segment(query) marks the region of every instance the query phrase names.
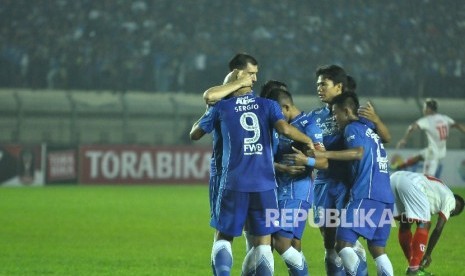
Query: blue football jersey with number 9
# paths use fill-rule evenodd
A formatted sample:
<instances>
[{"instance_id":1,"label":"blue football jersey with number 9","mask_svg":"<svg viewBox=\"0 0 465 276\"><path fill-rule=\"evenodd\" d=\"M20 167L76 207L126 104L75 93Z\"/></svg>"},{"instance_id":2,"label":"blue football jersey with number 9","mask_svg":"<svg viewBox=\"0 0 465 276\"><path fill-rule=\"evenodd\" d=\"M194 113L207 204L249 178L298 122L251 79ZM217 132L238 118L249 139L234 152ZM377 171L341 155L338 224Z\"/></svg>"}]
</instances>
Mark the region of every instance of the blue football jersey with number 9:
<instances>
[{"instance_id":1,"label":"blue football jersey with number 9","mask_svg":"<svg viewBox=\"0 0 465 276\"><path fill-rule=\"evenodd\" d=\"M210 133L214 128L216 122L220 122L223 142L222 165L220 188L224 188L236 191L247 192L257 192L264 191L276 188L275 173L273 163L273 154L272 141L274 124L279 120L284 120L284 116L279 105L274 101L258 97L251 93L223 100L217 103L207 111L201 119L199 125L205 132Z\"/></svg>"}]
</instances>

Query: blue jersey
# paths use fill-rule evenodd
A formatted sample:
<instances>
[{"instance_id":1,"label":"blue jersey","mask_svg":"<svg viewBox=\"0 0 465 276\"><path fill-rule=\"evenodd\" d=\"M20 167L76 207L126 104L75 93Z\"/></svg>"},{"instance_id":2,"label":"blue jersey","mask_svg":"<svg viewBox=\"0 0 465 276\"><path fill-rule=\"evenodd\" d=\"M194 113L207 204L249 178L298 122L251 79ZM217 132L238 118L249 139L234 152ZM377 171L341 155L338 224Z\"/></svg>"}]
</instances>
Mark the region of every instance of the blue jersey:
<instances>
[{"instance_id":1,"label":"blue jersey","mask_svg":"<svg viewBox=\"0 0 465 276\"><path fill-rule=\"evenodd\" d=\"M199 127L205 130L207 124L208 125L213 124L212 134L213 138L213 149L210 164L210 176L215 176L221 173L222 161L222 142L221 126L219 122L211 122L212 118L208 115L212 107L210 106L206 112L202 117L199 122Z\"/></svg>"},{"instance_id":2,"label":"blue jersey","mask_svg":"<svg viewBox=\"0 0 465 276\"><path fill-rule=\"evenodd\" d=\"M278 200L295 199L304 200L308 202L312 202L311 193L312 189L311 170L308 166L304 174L292 176L286 173L281 172L277 172L276 176L278 184ZM316 125L311 123L307 115L302 112L289 123L298 129L312 139L314 144L323 143L321 130ZM284 154L294 153L291 146L295 145L292 140L280 134L275 158L276 162L282 163L282 158Z\"/></svg>"},{"instance_id":3,"label":"blue jersey","mask_svg":"<svg viewBox=\"0 0 465 276\"><path fill-rule=\"evenodd\" d=\"M215 176L221 173L222 165L222 136L220 127L221 127L219 123L216 123L213 132L213 149L212 153L211 162L210 176Z\"/></svg>"},{"instance_id":4,"label":"blue jersey","mask_svg":"<svg viewBox=\"0 0 465 276\"><path fill-rule=\"evenodd\" d=\"M337 125L329 108L326 106L314 110L309 113L308 116L312 122L314 124L321 129L323 136L323 143L327 151L337 151L345 149L342 133L338 129ZM349 166L346 161L328 160L328 169L324 170L318 170L315 178L321 182L325 182L326 179L332 179L347 182L349 174Z\"/></svg>"},{"instance_id":5,"label":"blue jersey","mask_svg":"<svg viewBox=\"0 0 465 276\"><path fill-rule=\"evenodd\" d=\"M202 118L199 125L205 132L209 133L213 130L216 123L220 122L223 145L222 156L222 169L220 187L235 191L246 192L258 192L270 190L276 188L276 183L273 163L272 140L272 131L275 123L280 120L284 120L284 116L279 105L274 101L267 99L257 97L251 93L248 94L223 100L215 104Z\"/></svg>"},{"instance_id":6,"label":"blue jersey","mask_svg":"<svg viewBox=\"0 0 465 276\"><path fill-rule=\"evenodd\" d=\"M351 199L354 200L366 198L386 203L394 203L394 197L391 190L388 168L388 158L384 146L376 132L360 121L355 121L350 123L345 127L344 134L345 144L348 149L358 147L362 147L364 152L361 160L352 161L351 168L352 182L351 191Z\"/></svg>"}]
</instances>

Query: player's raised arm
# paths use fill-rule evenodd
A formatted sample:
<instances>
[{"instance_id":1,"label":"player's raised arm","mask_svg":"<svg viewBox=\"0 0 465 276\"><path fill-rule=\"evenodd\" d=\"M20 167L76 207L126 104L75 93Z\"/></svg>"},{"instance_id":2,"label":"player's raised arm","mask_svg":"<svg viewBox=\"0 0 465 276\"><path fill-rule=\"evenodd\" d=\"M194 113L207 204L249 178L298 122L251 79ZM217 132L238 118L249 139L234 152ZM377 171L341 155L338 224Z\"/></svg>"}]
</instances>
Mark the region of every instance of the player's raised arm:
<instances>
[{"instance_id":1,"label":"player's raised arm","mask_svg":"<svg viewBox=\"0 0 465 276\"><path fill-rule=\"evenodd\" d=\"M465 133L465 125L455 122L455 123L450 126L454 128L455 128L462 132L463 133Z\"/></svg>"},{"instance_id":2,"label":"player's raised arm","mask_svg":"<svg viewBox=\"0 0 465 276\"><path fill-rule=\"evenodd\" d=\"M225 77L224 83L221 85L212 87L208 89L204 92L203 97L206 103L211 105L217 102L230 94L242 88L251 88L254 81L253 76L246 73L242 70L235 69Z\"/></svg>"},{"instance_id":3,"label":"player's raised arm","mask_svg":"<svg viewBox=\"0 0 465 276\"><path fill-rule=\"evenodd\" d=\"M420 129L420 128L417 123L410 124L406 131L404 135L399 141L396 146L398 148L403 148L406 144L409 138L413 132Z\"/></svg>"}]
</instances>

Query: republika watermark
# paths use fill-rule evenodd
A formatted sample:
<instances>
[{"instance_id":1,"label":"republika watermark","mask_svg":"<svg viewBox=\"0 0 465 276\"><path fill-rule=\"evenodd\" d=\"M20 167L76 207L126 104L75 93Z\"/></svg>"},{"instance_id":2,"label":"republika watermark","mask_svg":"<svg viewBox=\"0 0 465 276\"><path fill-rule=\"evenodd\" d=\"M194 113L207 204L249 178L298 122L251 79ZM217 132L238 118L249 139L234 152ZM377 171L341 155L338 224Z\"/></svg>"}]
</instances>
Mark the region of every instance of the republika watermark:
<instances>
[{"instance_id":1,"label":"republika watermark","mask_svg":"<svg viewBox=\"0 0 465 276\"><path fill-rule=\"evenodd\" d=\"M313 208L309 210L301 209L266 209L266 226L270 227L271 225L283 227L297 227L303 222L307 221L310 226L318 228L323 226L330 227L379 227L389 224L393 227L396 227L393 214L391 209L383 209L381 216L378 215L374 216L377 210L375 209L364 209L350 210L344 209L340 210L336 209L319 209L317 216L317 223L313 220L314 214ZM352 211L352 214L347 213Z\"/></svg>"}]
</instances>

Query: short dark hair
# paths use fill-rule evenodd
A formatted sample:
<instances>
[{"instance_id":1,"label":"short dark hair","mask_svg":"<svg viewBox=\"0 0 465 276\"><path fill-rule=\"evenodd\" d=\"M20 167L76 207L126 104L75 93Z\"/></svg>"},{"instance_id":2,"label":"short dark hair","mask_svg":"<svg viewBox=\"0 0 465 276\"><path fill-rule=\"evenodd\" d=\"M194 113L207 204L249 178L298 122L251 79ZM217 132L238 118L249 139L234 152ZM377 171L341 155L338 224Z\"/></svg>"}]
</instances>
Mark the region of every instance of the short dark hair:
<instances>
[{"instance_id":1,"label":"short dark hair","mask_svg":"<svg viewBox=\"0 0 465 276\"><path fill-rule=\"evenodd\" d=\"M232 71L235 69L239 69L240 70L245 69L248 63L252 64L253 65L258 65L258 63L256 59L252 56L246 53L238 53L230 60L229 65L229 70Z\"/></svg>"},{"instance_id":2,"label":"short dark hair","mask_svg":"<svg viewBox=\"0 0 465 276\"><path fill-rule=\"evenodd\" d=\"M260 94L260 97L267 98L271 90L275 88L279 88L283 89L287 91L288 89L287 85L283 82L282 82L275 80L269 80L262 86Z\"/></svg>"},{"instance_id":3,"label":"short dark hair","mask_svg":"<svg viewBox=\"0 0 465 276\"><path fill-rule=\"evenodd\" d=\"M333 99L332 104L339 107L340 108L346 108L346 107L352 110L353 114L357 114L358 109L360 105L359 106L359 101L358 97L355 93L351 92L346 92L338 95Z\"/></svg>"},{"instance_id":4,"label":"short dark hair","mask_svg":"<svg viewBox=\"0 0 465 276\"><path fill-rule=\"evenodd\" d=\"M451 212L451 216L456 216L460 214L463 211L464 207L464 200L460 195L454 194L455 201L459 203L458 211L457 209L455 209Z\"/></svg>"},{"instance_id":5,"label":"short dark hair","mask_svg":"<svg viewBox=\"0 0 465 276\"><path fill-rule=\"evenodd\" d=\"M341 83L342 85L343 90L341 91L345 92L347 87L347 75L344 69L341 67L337 65L326 65L324 66L318 67L316 71L316 77L317 79L320 75L321 76L326 79L333 81L334 85Z\"/></svg>"},{"instance_id":6,"label":"short dark hair","mask_svg":"<svg viewBox=\"0 0 465 276\"><path fill-rule=\"evenodd\" d=\"M293 104L293 101L292 96L289 91L288 91L285 89L277 87L270 90L266 98L273 100L281 104L283 101L287 101L291 104Z\"/></svg>"},{"instance_id":7,"label":"short dark hair","mask_svg":"<svg viewBox=\"0 0 465 276\"><path fill-rule=\"evenodd\" d=\"M348 75L347 76L347 85L345 91L348 92L353 92L355 93L357 86L355 79L352 76Z\"/></svg>"},{"instance_id":8,"label":"short dark hair","mask_svg":"<svg viewBox=\"0 0 465 276\"><path fill-rule=\"evenodd\" d=\"M437 112L438 108L438 104L437 101L431 98L427 98L426 100L425 98L425 103L427 108L431 109L432 111Z\"/></svg>"}]
</instances>

